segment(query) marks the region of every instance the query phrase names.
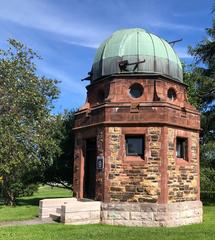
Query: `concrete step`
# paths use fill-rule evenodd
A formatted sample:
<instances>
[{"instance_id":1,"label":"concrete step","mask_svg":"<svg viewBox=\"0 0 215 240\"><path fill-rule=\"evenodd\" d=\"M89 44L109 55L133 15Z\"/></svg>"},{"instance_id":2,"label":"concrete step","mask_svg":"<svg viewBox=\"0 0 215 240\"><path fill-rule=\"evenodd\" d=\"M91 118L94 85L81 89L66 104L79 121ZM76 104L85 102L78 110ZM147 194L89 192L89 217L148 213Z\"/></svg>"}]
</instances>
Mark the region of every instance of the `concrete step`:
<instances>
[{"instance_id":1,"label":"concrete step","mask_svg":"<svg viewBox=\"0 0 215 240\"><path fill-rule=\"evenodd\" d=\"M56 208L56 213L61 215L62 212L61 207L60 208Z\"/></svg>"},{"instance_id":2,"label":"concrete step","mask_svg":"<svg viewBox=\"0 0 215 240\"><path fill-rule=\"evenodd\" d=\"M46 199L40 200L39 207L39 216L41 219L48 218L50 214L55 214L57 208L61 208L62 205L67 204L72 204L73 202L77 202L77 199L75 198L59 198L55 199Z\"/></svg>"},{"instance_id":3,"label":"concrete step","mask_svg":"<svg viewBox=\"0 0 215 240\"><path fill-rule=\"evenodd\" d=\"M91 223L91 224L95 223L99 223L100 221L101 202L97 201L78 201L71 204L68 204L62 205L61 211L62 209L61 216L61 221L66 224L87 224Z\"/></svg>"},{"instance_id":4,"label":"concrete step","mask_svg":"<svg viewBox=\"0 0 215 240\"><path fill-rule=\"evenodd\" d=\"M61 218L61 215L57 213L53 214L49 214L49 217L54 221L60 222Z\"/></svg>"}]
</instances>

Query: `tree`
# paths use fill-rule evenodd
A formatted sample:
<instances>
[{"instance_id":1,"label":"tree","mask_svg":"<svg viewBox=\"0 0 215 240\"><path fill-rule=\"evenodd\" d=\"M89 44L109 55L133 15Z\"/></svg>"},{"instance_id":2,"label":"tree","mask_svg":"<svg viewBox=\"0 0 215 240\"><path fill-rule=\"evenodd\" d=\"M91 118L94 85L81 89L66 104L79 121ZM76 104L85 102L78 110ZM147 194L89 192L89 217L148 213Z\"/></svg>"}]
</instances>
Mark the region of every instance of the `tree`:
<instances>
[{"instance_id":1,"label":"tree","mask_svg":"<svg viewBox=\"0 0 215 240\"><path fill-rule=\"evenodd\" d=\"M191 103L196 106L201 113L201 147L200 151L201 169L201 186L203 191L215 191L215 186L214 182L215 176L215 18L212 21L212 27L206 29L207 34L208 36L194 47L189 47L189 52L194 58L194 63L184 74L184 80L188 87L188 97ZM212 12L213 14L215 10L215 5Z\"/></svg>"},{"instance_id":2,"label":"tree","mask_svg":"<svg viewBox=\"0 0 215 240\"><path fill-rule=\"evenodd\" d=\"M72 131L72 129L74 125L74 111L66 111L62 114L56 115L54 119L56 127L55 133L55 137L58 143L59 148L61 149L60 154L55 157L53 161L53 164L47 168L44 174L44 177L43 182L50 185L54 185L59 184L59 186L61 186L65 188L72 189L73 172L74 152L74 135Z\"/></svg>"},{"instance_id":3,"label":"tree","mask_svg":"<svg viewBox=\"0 0 215 240\"><path fill-rule=\"evenodd\" d=\"M197 45L195 48L189 47L189 51L191 55L195 57L195 61L197 64L201 62L205 64L205 67L202 67L203 72L204 76L207 76L211 78L214 78L215 70L215 27L215 19L213 19L212 22L212 27L208 28L206 28L206 31L208 36L204 40L197 44ZM213 7L212 13L214 14L215 10L215 4ZM215 88L210 90L214 93Z\"/></svg>"},{"instance_id":4,"label":"tree","mask_svg":"<svg viewBox=\"0 0 215 240\"><path fill-rule=\"evenodd\" d=\"M0 176L3 177L3 185L2 183L3 197L6 204L14 205L17 197L23 195L27 192L35 190L35 183L39 182L41 173L52 163L54 158L59 152L59 148L53 134L54 125L52 120L51 111L53 107L52 101L58 97L59 91L56 85L58 81L38 76L35 61L39 58L35 52L16 40L10 39L8 42L10 47L6 50L0 50Z\"/></svg>"}]
</instances>

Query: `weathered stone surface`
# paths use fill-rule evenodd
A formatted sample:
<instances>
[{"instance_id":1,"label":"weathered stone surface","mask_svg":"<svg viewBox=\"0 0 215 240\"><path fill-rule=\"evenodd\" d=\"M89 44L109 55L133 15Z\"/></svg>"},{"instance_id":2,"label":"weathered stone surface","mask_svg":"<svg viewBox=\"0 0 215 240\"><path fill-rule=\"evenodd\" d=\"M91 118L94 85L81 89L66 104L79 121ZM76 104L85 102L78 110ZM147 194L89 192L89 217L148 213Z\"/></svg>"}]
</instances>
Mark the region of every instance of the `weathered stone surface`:
<instances>
[{"instance_id":1,"label":"weathered stone surface","mask_svg":"<svg viewBox=\"0 0 215 240\"><path fill-rule=\"evenodd\" d=\"M192 201L198 199L198 179L199 178L198 171L198 165L199 163L197 158L199 139L198 133L191 132L191 131L179 130L171 128L168 128L168 149L167 153L168 161L168 188L169 192L168 197L168 202L175 202ZM175 146L175 140L177 136L179 136L187 138L189 143L188 146L188 160L180 160L181 165L177 165L177 160L175 154L176 154L174 150L173 146Z\"/></svg>"},{"instance_id":2,"label":"weathered stone surface","mask_svg":"<svg viewBox=\"0 0 215 240\"><path fill-rule=\"evenodd\" d=\"M125 149L122 145L122 128L116 127L109 127L108 129L109 136L107 136L110 153L107 161L110 167L108 179L109 179L109 192L111 201L115 201L142 202L155 202L157 201L161 191L160 186L160 176L159 169L161 162L161 153L160 153L162 145L161 138L161 128L157 127L152 127L146 128L147 135L145 138L149 147L149 157L147 162L143 165L144 161L142 158L142 163L136 163L131 165L133 166L123 164L123 158Z\"/></svg>"},{"instance_id":3,"label":"weathered stone surface","mask_svg":"<svg viewBox=\"0 0 215 240\"><path fill-rule=\"evenodd\" d=\"M121 204L115 203L102 203L101 207L102 211L110 210L117 211L115 210L122 211L140 211L141 207L141 204L131 203L119 203Z\"/></svg>"},{"instance_id":4,"label":"weathered stone surface","mask_svg":"<svg viewBox=\"0 0 215 240\"><path fill-rule=\"evenodd\" d=\"M104 223L116 225L135 226L144 226L157 227L161 226L166 227L171 227L202 222L202 203L199 201L190 201L186 202L174 203L166 204L146 203L140 204L142 203L102 203L101 222Z\"/></svg>"},{"instance_id":5,"label":"weathered stone surface","mask_svg":"<svg viewBox=\"0 0 215 240\"><path fill-rule=\"evenodd\" d=\"M145 220L152 221L153 219L153 212L131 212L130 215L130 219L133 220Z\"/></svg>"},{"instance_id":6,"label":"weathered stone surface","mask_svg":"<svg viewBox=\"0 0 215 240\"><path fill-rule=\"evenodd\" d=\"M111 219L116 220L116 219L125 220L129 220L130 218L130 213L125 211L107 211L107 219Z\"/></svg>"}]
</instances>

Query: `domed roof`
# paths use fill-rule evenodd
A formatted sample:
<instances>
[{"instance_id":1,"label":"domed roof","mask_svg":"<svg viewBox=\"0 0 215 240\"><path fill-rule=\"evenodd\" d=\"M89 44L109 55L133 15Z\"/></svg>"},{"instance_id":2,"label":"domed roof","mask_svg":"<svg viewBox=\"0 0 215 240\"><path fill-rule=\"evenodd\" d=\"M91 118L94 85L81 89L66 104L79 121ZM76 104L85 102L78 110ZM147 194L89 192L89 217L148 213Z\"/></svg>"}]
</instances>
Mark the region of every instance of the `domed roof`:
<instances>
[{"instance_id":1,"label":"domed roof","mask_svg":"<svg viewBox=\"0 0 215 240\"><path fill-rule=\"evenodd\" d=\"M139 28L134 28L130 29L125 29L114 32L110 37L103 42L97 50L92 69L91 76L91 80L94 81L102 77L114 74L128 73L147 74L160 74L165 75L174 79L178 81L183 81L182 66L180 61L177 55L173 49L168 42L161 38L153 34L147 32L143 29Z\"/></svg>"}]
</instances>

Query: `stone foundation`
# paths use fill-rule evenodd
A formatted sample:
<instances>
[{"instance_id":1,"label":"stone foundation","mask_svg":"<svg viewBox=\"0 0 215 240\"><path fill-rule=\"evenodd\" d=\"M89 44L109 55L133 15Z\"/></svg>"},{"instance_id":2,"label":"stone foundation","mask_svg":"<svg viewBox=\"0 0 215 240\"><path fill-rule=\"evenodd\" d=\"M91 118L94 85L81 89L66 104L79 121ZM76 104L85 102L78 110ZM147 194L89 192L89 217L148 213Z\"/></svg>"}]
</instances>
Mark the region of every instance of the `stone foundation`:
<instances>
[{"instance_id":1,"label":"stone foundation","mask_svg":"<svg viewBox=\"0 0 215 240\"><path fill-rule=\"evenodd\" d=\"M201 201L188 201L186 202L181 202L165 204L147 203L102 203L101 216L101 222L105 224L117 225L134 226L161 227L159 226L169 227L173 227L190 224L198 223L202 223L202 205Z\"/></svg>"},{"instance_id":2,"label":"stone foundation","mask_svg":"<svg viewBox=\"0 0 215 240\"><path fill-rule=\"evenodd\" d=\"M60 221L65 224L90 224L99 223L115 225L150 227L173 227L190 224L198 223L202 223L202 205L201 201L190 201L165 204L149 203L119 203L105 203L85 199L81 201L74 198L62 199L45 199L40 201L40 210L39 215L41 219L50 218Z\"/></svg>"}]
</instances>

